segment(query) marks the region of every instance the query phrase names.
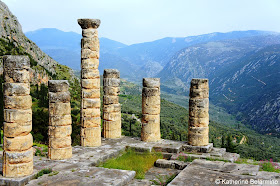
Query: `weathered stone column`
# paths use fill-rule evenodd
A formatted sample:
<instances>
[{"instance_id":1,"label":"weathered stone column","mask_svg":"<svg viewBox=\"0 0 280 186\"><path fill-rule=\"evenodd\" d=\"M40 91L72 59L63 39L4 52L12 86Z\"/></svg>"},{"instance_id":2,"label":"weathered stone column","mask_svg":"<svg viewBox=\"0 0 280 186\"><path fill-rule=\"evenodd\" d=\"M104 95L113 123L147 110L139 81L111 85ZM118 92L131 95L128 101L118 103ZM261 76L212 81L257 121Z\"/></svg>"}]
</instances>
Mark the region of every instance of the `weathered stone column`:
<instances>
[{"instance_id":1,"label":"weathered stone column","mask_svg":"<svg viewBox=\"0 0 280 186\"><path fill-rule=\"evenodd\" d=\"M71 136L72 130L72 126L70 98L69 85L67 80L48 80L49 96L49 129L48 133L49 139L48 151L48 155L50 159L55 160L67 159L72 157Z\"/></svg>"},{"instance_id":2,"label":"weathered stone column","mask_svg":"<svg viewBox=\"0 0 280 186\"><path fill-rule=\"evenodd\" d=\"M143 78L142 100L142 122L141 139L142 141L151 142L155 142L160 140L161 139L160 128L160 79L158 78Z\"/></svg>"},{"instance_id":3,"label":"weathered stone column","mask_svg":"<svg viewBox=\"0 0 280 186\"><path fill-rule=\"evenodd\" d=\"M30 59L26 56L4 56L3 60L4 78L4 121L3 164L3 177L18 177L25 176L29 175L33 173L33 138L31 134L32 126L32 112L31 108L32 104L32 100L30 94L30 77L29 73L30 65Z\"/></svg>"},{"instance_id":4,"label":"weathered stone column","mask_svg":"<svg viewBox=\"0 0 280 186\"><path fill-rule=\"evenodd\" d=\"M189 115L188 136L188 144L194 146L204 146L209 145L209 126L208 128L209 120L209 92L208 79L192 79L191 82L190 92L189 107Z\"/></svg>"},{"instance_id":5,"label":"weathered stone column","mask_svg":"<svg viewBox=\"0 0 280 186\"><path fill-rule=\"evenodd\" d=\"M120 90L120 73L118 70L114 69L105 69L103 75L103 90L104 94L103 99L103 134L104 138L120 138L121 136L121 106L119 103L119 97L118 97Z\"/></svg>"},{"instance_id":6,"label":"weathered stone column","mask_svg":"<svg viewBox=\"0 0 280 186\"><path fill-rule=\"evenodd\" d=\"M100 111L100 77L98 68L99 64L99 44L98 33L97 29L100 24L100 20L96 19L78 19L78 23L82 29L82 35L83 37L81 41L81 84L82 88L81 113L81 145L90 147L101 146L101 129L100 122L101 124Z\"/></svg>"}]
</instances>

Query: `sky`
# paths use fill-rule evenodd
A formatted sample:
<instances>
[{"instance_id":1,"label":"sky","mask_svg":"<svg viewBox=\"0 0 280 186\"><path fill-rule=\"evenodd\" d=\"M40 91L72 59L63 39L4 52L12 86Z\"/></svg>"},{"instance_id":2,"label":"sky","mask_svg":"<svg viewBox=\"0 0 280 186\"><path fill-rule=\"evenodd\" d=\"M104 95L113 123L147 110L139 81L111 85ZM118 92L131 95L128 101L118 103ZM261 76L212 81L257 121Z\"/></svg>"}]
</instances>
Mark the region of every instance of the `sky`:
<instances>
[{"instance_id":1,"label":"sky","mask_svg":"<svg viewBox=\"0 0 280 186\"><path fill-rule=\"evenodd\" d=\"M167 37L182 37L191 36L215 32L226 32L240 30L262 30L280 32L280 0L1 0L8 6L11 11L18 19L22 26L24 32L36 30L42 28L56 28L63 31L71 31L81 33L81 29L77 22L77 18L86 18L101 19L101 26L98 28L100 37L104 37L127 44L141 43L155 40Z\"/></svg>"}]
</instances>

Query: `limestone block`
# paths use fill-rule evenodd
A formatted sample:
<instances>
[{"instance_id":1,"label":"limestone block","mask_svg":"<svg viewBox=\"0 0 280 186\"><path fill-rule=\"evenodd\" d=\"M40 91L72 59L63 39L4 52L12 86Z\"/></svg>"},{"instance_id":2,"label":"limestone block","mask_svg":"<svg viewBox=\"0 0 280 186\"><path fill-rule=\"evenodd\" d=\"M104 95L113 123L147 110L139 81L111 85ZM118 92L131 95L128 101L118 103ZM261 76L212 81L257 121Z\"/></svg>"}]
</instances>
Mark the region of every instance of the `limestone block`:
<instances>
[{"instance_id":1,"label":"limestone block","mask_svg":"<svg viewBox=\"0 0 280 186\"><path fill-rule=\"evenodd\" d=\"M71 136L67 136L67 137L60 138L52 137L49 138L49 148L62 148L71 147Z\"/></svg>"},{"instance_id":2,"label":"limestone block","mask_svg":"<svg viewBox=\"0 0 280 186\"><path fill-rule=\"evenodd\" d=\"M89 28L87 29L82 29L82 36L86 38L98 37L98 30L93 28Z\"/></svg>"},{"instance_id":3,"label":"limestone block","mask_svg":"<svg viewBox=\"0 0 280 186\"><path fill-rule=\"evenodd\" d=\"M32 122L30 121L26 122L20 123L9 123L5 122L3 123L4 125L4 132L5 130L4 135L6 137L10 137L25 136L31 132L32 128Z\"/></svg>"},{"instance_id":4,"label":"limestone block","mask_svg":"<svg viewBox=\"0 0 280 186\"><path fill-rule=\"evenodd\" d=\"M158 125L152 125L148 123L142 123L141 136L141 140L147 142L155 142L160 140L160 126Z\"/></svg>"},{"instance_id":5,"label":"limestone block","mask_svg":"<svg viewBox=\"0 0 280 186\"><path fill-rule=\"evenodd\" d=\"M142 95L142 105L146 107L151 107L155 106L156 107L160 106L160 100L161 102L160 97L161 96L150 96L148 97L143 94Z\"/></svg>"},{"instance_id":6,"label":"limestone block","mask_svg":"<svg viewBox=\"0 0 280 186\"><path fill-rule=\"evenodd\" d=\"M208 80L209 79L192 79L191 82L191 88L196 89L209 89Z\"/></svg>"},{"instance_id":7,"label":"limestone block","mask_svg":"<svg viewBox=\"0 0 280 186\"><path fill-rule=\"evenodd\" d=\"M9 122L14 122L18 123L31 122L32 120L32 110L30 109L23 110L11 109L4 109L4 121Z\"/></svg>"},{"instance_id":8,"label":"limestone block","mask_svg":"<svg viewBox=\"0 0 280 186\"><path fill-rule=\"evenodd\" d=\"M85 108L87 109L82 109L81 113L81 117L100 117L100 108Z\"/></svg>"},{"instance_id":9,"label":"limestone block","mask_svg":"<svg viewBox=\"0 0 280 186\"><path fill-rule=\"evenodd\" d=\"M49 137L60 138L64 138L70 136L72 132L72 126L70 125L66 125L68 126L49 126L48 133Z\"/></svg>"},{"instance_id":10,"label":"limestone block","mask_svg":"<svg viewBox=\"0 0 280 186\"><path fill-rule=\"evenodd\" d=\"M7 151L19 151L17 152L24 151L30 149L33 145L33 138L31 134L29 133L28 135L24 136L19 136L12 138L4 137L4 150Z\"/></svg>"},{"instance_id":11,"label":"limestone block","mask_svg":"<svg viewBox=\"0 0 280 186\"><path fill-rule=\"evenodd\" d=\"M192 98L201 99L205 98L209 98L209 89L198 89L190 88L190 97Z\"/></svg>"},{"instance_id":12,"label":"limestone block","mask_svg":"<svg viewBox=\"0 0 280 186\"><path fill-rule=\"evenodd\" d=\"M71 113L71 107L70 102L66 103L59 102L55 103L49 103L49 116L53 116L56 115L60 116L67 115L70 113Z\"/></svg>"},{"instance_id":13,"label":"limestone block","mask_svg":"<svg viewBox=\"0 0 280 186\"><path fill-rule=\"evenodd\" d=\"M119 112L103 112L103 120L110 121L116 121L121 120L121 113Z\"/></svg>"},{"instance_id":14,"label":"limestone block","mask_svg":"<svg viewBox=\"0 0 280 186\"><path fill-rule=\"evenodd\" d=\"M70 146L71 147L59 148L49 148L48 150L48 154L49 158L53 160L57 160L68 159L72 157L72 147Z\"/></svg>"},{"instance_id":15,"label":"limestone block","mask_svg":"<svg viewBox=\"0 0 280 186\"><path fill-rule=\"evenodd\" d=\"M152 88L160 88L160 78L143 78L143 87Z\"/></svg>"},{"instance_id":16,"label":"limestone block","mask_svg":"<svg viewBox=\"0 0 280 186\"><path fill-rule=\"evenodd\" d=\"M116 79L120 78L120 72L116 69L104 69L103 78L118 78Z\"/></svg>"},{"instance_id":17,"label":"limestone block","mask_svg":"<svg viewBox=\"0 0 280 186\"><path fill-rule=\"evenodd\" d=\"M12 164L19 163L23 163L32 162L33 160L33 148L31 147L30 149L23 151L20 152L6 151L3 152L3 156L5 160L4 159L4 163L8 163Z\"/></svg>"},{"instance_id":18,"label":"limestone block","mask_svg":"<svg viewBox=\"0 0 280 186\"><path fill-rule=\"evenodd\" d=\"M100 108L100 99L96 98L83 98L82 101L82 108Z\"/></svg>"},{"instance_id":19,"label":"limestone block","mask_svg":"<svg viewBox=\"0 0 280 186\"><path fill-rule=\"evenodd\" d=\"M81 136L84 137L93 137L97 139L101 136L101 128L99 125L98 127L94 127L86 128L82 127L81 130Z\"/></svg>"},{"instance_id":20,"label":"limestone block","mask_svg":"<svg viewBox=\"0 0 280 186\"><path fill-rule=\"evenodd\" d=\"M209 144L209 128L207 127L189 127L188 136L188 141L189 145L198 146L205 146Z\"/></svg>"},{"instance_id":21,"label":"limestone block","mask_svg":"<svg viewBox=\"0 0 280 186\"><path fill-rule=\"evenodd\" d=\"M13 69L11 70L4 70L4 81L7 83L26 83L30 82L30 75L29 70L25 69L21 70L17 70Z\"/></svg>"},{"instance_id":22,"label":"limestone block","mask_svg":"<svg viewBox=\"0 0 280 186\"><path fill-rule=\"evenodd\" d=\"M100 137L81 137L81 146L90 147L96 147L101 146L101 131L99 131L99 133Z\"/></svg>"},{"instance_id":23,"label":"limestone block","mask_svg":"<svg viewBox=\"0 0 280 186\"><path fill-rule=\"evenodd\" d=\"M72 123L71 115L69 113L68 115L64 115L60 116L59 115L49 116L49 125L54 126L62 126L71 125Z\"/></svg>"},{"instance_id":24,"label":"limestone block","mask_svg":"<svg viewBox=\"0 0 280 186\"><path fill-rule=\"evenodd\" d=\"M189 110L189 117L202 118L209 118L209 109L207 108L194 108L190 107Z\"/></svg>"},{"instance_id":25,"label":"limestone block","mask_svg":"<svg viewBox=\"0 0 280 186\"><path fill-rule=\"evenodd\" d=\"M101 123L101 118L99 117L83 117L81 121L81 126L86 128L89 127L99 127Z\"/></svg>"},{"instance_id":26,"label":"limestone block","mask_svg":"<svg viewBox=\"0 0 280 186\"><path fill-rule=\"evenodd\" d=\"M189 101L189 107L194 108L209 108L209 99L207 98L202 99L198 99L190 98Z\"/></svg>"},{"instance_id":27,"label":"limestone block","mask_svg":"<svg viewBox=\"0 0 280 186\"><path fill-rule=\"evenodd\" d=\"M121 105L119 104L112 104L108 105L103 105L103 112L121 112Z\"/></svg>"},{"instance_id":28,"label":"limestone block","mask_svg":"<svg viewBox=\"0 0 280 186\"><path fill-rule=\"evenodd\" d=\"M84 69L98 69L99 64L99 60L95 58L88 58L86 59L82 59L81 62L81 68Z\"/></svg>"},{"instance_id":29,"label":"limestone block","mask_svg":"<svg viewBox=\"0 0 280 186\"><path fill-rule=\"evenodd\" d=\"M159 88L149 88L143 87L142 91L142 95L145 97L156 96L160 96L160 93Z\"/></svg>"},{"instance_id":30,"label":"limestone block","mask_svg":"<svg viewBox=\"0 0 280 186\"><path fill-rule=\"evenodd\" d=\"M115 87L119 87L120 85L120 79L116 78L104 78L103 80L103 84L104 86Z\"/></svg>"},{"instance_id":31,"label":"limestone block","mask_svg":"<svg viewBox=\"0 0 280 186\"><path fill-rule=\"evenodd\" d=\"M104 95L103 98L103 103L104 105L113 104L118 104L119 102L119 97L117 96L108 96Z\"/></svg>"},{"instance_id":32,"label":"limestone block","mask_svg":"<svg viewBox=\"0 0 280 186\"><path fill-rule=\"evenodd\" d=\"M30 87L29 83L5 83L3 84L4 96L22 96L29 95L30 93Z\"/></svg>"},{"instance_id":33,"label":"limestone block","mask_svg":"<svg viewBox=\"0 0 280 186\"><path fill-rule=\"evenodd\" d=\"M81 78L84 79L93 79L100 78L99 71L98 69L83 69L81 72Z\"/></svg>"},{"instance_id":34,"label":"limestone block","mask_svg":"<svg viewBox=\"0 0 280 186\"><path fill-rule=\"evenodd\" d=\"M70 92L68 91L66 92L49 92L49 102L52 103L61 102L65 103L70 102L71 96L70 97Z\"/></svg>"},{"instance_id":35,"label":"limestone block","mask_svg":"<svg viewBox=\"0 0 280 186\"><path fill-rule=\"evenodd\" d=\"M143 123L156 124L160 125L160 115L158 114L154 115L148 114L144 114L143 113L141 122Z\"/></svg>"},{"instance_id":36,"label":"limestone block","mask_svg":"<svg viewBox=\"0 0 280 186\"><path fill-rule=\"evenodd\" d=\"M15 164L13 163L7 163L3 165L3 176L5 177L9 177L13 178L26 176L32 174L33 172L33 161L31 161L31 162Z\"/></svg>"},{"instance_id":37,"label":"limestone block","mask_svg":"<svg viewBox=\"0 0 280 186\"><path fill-rule=\"evenodd\" d=\"M96 89L100 90L100 79L98 78L96 79L83 79L81 80L82 84L82 88L91 89Z\"/></svg>"},{"instance_id":38,"label":"limestone block","mask_svg":"<svg viewBox=\"0 0 280 186\"><path fill-rule=\"evenodd\" d=\"M97 29L100 25L101 21L98 19L78 19L78 23L81 27L83 29L90 29L92 28Z\"/></svg>"},{"instance_id":39,"label":"limestone block","mask_svg":"<svg viewBox=\"0 0 280 186\"><path fill-rule=\"evenodd\" d=\"M149 106L146 106L142 104L143 105L142 108L142 112L143 116L145 114L157 115L160 114L160 105L157 105L152 107L148 105Z\"/></svg>"},{"instance_id":40,"label":"limestone block","mask_svg":"<svg viewBox=\"0 0 280 186\"><path fill-rule=\"evenodd\" d=\"M103 130L103 134L104 138L107 138L116 139L121 137L121 127L120 129L112 130Z\"/></svg>"},{"instance_id":41,"label":"limestone block","mask_svg":"<svg viewBox=\"0 0 280 186\"><path fill-rule=\"evenodd\" d=\"M81 49L81 57L82 59L93 58L99 59L99 51L93 51L89 49Z\"/></svg>"},{"instance_id":42,"label":"limestone block","mask_svg":"<svg viewBox=\"0 0 280 186\"><path fill-rule=\"evenodd\" d=\"M111 96L118 96L120 93L120 87L113 87L103 86L104 95Z\"/></svg>"},{"instance_id":43,"label":"limestone block","mask_svg":"<svg viewBox=\"0 0 280 186\"><path fill-rule=\"evenodd\" d=\"M93 51L99 51L99 41L98 37L92 37L88 38L82 38L81 41L81 48L85 49L89 49Z\"/></svg>"},{"instance_id":44,"label":"limestone block","mask_svg":"<svg viewBox=\"0 0 280 186\"><path fill-rule=\"evenodd\" d=\"M82 89L82 98L96 98L100 99L100 90L98 89Z\"/></svg>"},{"instance_id":45,"label":"limestone block","mask_svg":"<svg viewBox=\"0 0 280 186\"><path fill-rule=\"evenodd\" d=\"M191 127L207 127L209 124L209 119L208 117L204 118L199 118L189 117L189 121L188 125Z\"/></svg>"},{"instance_id":46,"label":"limestone block","mask_svg":"<svg viewBox=\"0 0 280 186\"><path fill-rule=\"evenodd\" d=\"M48 82L48 86L49 92L67 92L69 88L69 84L67 80L49 80Z\"/></svg>"},{"instance_id":47,"label":"limestone block","mask_svg":"<svg viewBox=\"0 0 280 186\"><path fill-rule=\"evenodd\" d=\"M121 119L119 120L111 121L103 120L103 128L105 131L114 130L121 130Z\"/></svg>"},{"instance_id":48,"label":"limestone block","mask_svg":"<svg viewBox=\"0 0 280 186\"><path fill-rule=\"evenodd\" d=\"M29 69L30 67L30 60L28 56L20 55L5 55L7 56L3 56L3 66L4 70L15 69L20 69L18 70L25 69Z\"/></svg>"},{"instance_id":49,"label":"limestone block","mask_svg":"<svg viewBox=\"0 0 280 186\"><path fill-rule=\"evenodd\" d=\"M31 96L27 95L25 96L4 96L4 108L7 109L20 109L24 110L25 109L30 109L32 105L32 100Z\"/></svg>"}]
</instances>

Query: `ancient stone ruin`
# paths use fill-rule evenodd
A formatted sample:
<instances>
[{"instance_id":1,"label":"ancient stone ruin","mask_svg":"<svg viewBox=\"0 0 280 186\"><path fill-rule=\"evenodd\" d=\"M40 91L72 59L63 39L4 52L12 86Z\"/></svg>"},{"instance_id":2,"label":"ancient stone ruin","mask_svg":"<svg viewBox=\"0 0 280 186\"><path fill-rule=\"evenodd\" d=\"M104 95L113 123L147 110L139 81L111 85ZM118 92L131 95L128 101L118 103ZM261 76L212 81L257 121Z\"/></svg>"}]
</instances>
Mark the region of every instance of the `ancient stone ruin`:
<instances>
[{"instance_id":1,"label":"ancient stone ruin","mask_svg":"<svg viewBox=\"0 0 280 186\"><path fill-rule=\"evenodd\" d=\"M48 80L49 94L49 129L48 134L49 138L48 155L50 159L55 160L67 159L72 157L71 137L72 129L71 109L70 100L69 84L67 80Z\"/></svg>"},{"instance_id":2,"label":"ancient stone ruin","mask_svg":"<svg viewBox=\"0 0 280 186\"><path fill-rule=\"evenodd\" d=\"M100 111L100 77L98 68L99 64L99 44L98 33L97 29L100 24L100 19L78 19L78 23L82 29L81 50L81 81L82 91L81 95L82 99L81 104L81 145L90 147L101 146L101 129L100 122L101 124Z\"/></svg>"},{"instance_id":3,"label":"ancient stone ruin","mask_svg":"<svg viewBox=\"0 0 280 186\"><path fill-rule=\"evenodd\" d=\"M161 139L160 128L160 79L158 78L143 78L142 100L142 120L141 139L142 141L151 142L155 142L160 140Z\"/></svg>"},{"instance_id":4,"label":"ancient stone ruin","mask_svg":"<svg viewBox=\"0 0 280 186\"><path fill-rule=\"evenodd\" d=\"M188 144L194 146L205 146L209 144L209 126L208 128L209 120L209 92L208 79L192 79L191 82L190 90L189 109L189 115L188 136Z\"/></svg>"},{"instance_id":5,"label":"ancient stone ruin","mask_svg":"<svg viewBox=\"0 0 280 186\"><path fill-rule=\"evenodd\" d=\"M120 90L120 73L118 70L114 69L105 69L103 75L103 90L104 94L103 99L103 134L104 138L120 138L121 136L121 106L119 103L119 95L118 97Z\"/></svg>"},{"instance_id":6,"label":"ancient stone ruin","mask_svg":"<svg viewBox=\"0 0 280 186\"><path fill-rule=\"evenodd\" d=\"M31 108L32 104L32 100L30 94L30 77L29 73L30 67L30 62L28 56L4 56L3 64L4 74L4 87L4 121L3 164L3 177L18 177L25 176L29 175L33 173L33 138L31 134L32 126L32 112Z\"/></svg>"}]
</instances>

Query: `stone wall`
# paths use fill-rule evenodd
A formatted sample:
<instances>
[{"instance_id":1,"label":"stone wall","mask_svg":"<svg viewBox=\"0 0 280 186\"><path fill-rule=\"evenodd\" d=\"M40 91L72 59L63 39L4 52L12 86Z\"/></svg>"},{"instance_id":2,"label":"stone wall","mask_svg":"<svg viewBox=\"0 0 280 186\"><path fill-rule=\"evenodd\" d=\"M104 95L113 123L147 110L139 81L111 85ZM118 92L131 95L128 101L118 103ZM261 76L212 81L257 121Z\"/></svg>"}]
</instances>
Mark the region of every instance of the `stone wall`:
<instances>
[{"instance_id":1,"label":"stone wall","mask_svg":"<svg viewBox=\"0 0 280 186\"><path fill-rule=\"evenodd\" d=\"M32 112L31 108L32 104L32 100L30 94L30 76L29 72L30 68L30 62L28 56L4 56L3 64L4 70L4 117L4 122L3 165L3 176L8 177L18 177L25 176L29 175L33 173L33 138L31 134L32 126Z\"/></svg>"}]
</instances>

